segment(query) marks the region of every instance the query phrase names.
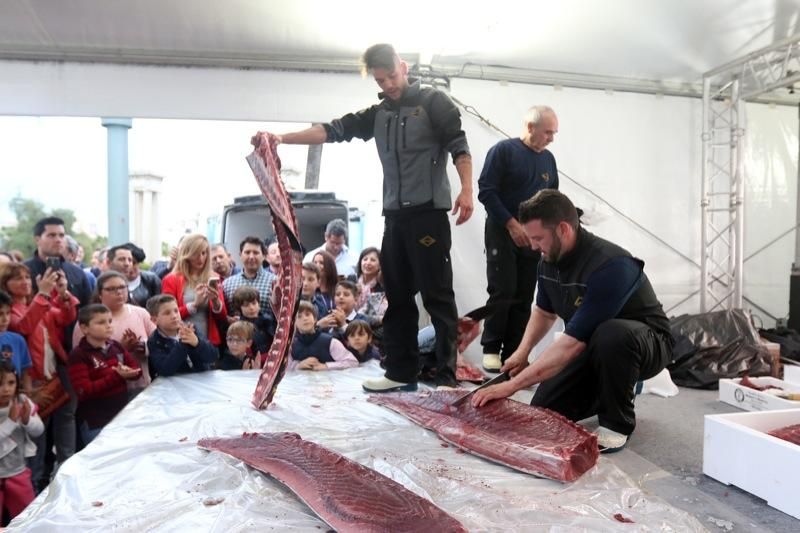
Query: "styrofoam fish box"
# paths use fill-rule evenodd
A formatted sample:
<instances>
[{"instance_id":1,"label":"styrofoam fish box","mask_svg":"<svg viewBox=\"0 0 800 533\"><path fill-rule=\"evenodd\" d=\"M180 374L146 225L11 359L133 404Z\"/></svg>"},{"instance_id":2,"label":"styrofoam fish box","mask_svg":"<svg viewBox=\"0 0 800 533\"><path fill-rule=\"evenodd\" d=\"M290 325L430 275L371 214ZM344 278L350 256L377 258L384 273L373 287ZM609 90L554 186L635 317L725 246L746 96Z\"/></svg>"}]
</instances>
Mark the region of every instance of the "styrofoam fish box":
<instances>
[{"instance_id":1,"label":"styrofoam fish box","mask_svg":"<svg viewBox=\"0 0 800 533\"><path fill-rule=\"evenodd\" d=\"M744 410L751 411L759 411L800 408L800 401L790 400L778 397L765 391L760 391L740 385L741 378L734 379L719 379L719 400ZM749 380L761 387L769 385L776 386L787 392L800 394L800 385L770 377L754 377Z\"/></svg>"},{"instance_id":2,"label":"styrofoam fish box","mask_svg":"<svg viewBox=\"0 0 800 533\"><path fill-rule=\"evenodd\" d=\"M800 499L797 492L797 474L800 470L800 446L767 434L768 431L800 423L800 409L715 415L705 415L704 427L703 473L723 483L734 485L763 499L771 506L800 520Z\"/></svg>"},{"instance_id":3,"label":"styrofoam fish box","mask_svg":"<svg viewBox=\"0 0 800 533\"><path fill-rule=\"evenodd\" d=\"M784 364L783 368L784 370L784 381L791 383L791 384L800 386L800 365Z\"/></svg>"}]
</instances>

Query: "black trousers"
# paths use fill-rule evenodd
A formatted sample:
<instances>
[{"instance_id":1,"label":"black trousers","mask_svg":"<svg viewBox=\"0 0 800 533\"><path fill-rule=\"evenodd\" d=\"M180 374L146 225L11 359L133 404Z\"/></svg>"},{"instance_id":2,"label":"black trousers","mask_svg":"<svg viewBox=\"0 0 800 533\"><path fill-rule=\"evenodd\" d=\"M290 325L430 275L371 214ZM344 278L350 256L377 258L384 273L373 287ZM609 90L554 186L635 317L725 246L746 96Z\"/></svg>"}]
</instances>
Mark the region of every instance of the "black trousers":
<instances>
[{"instance_id":1,"label":"black trousers","mask_svg":"<svg viewBox=\"0 0 800 533\"><path fill-rule=\"evenodd\" d=\"M619 433L630 435L635 427L634 398L634 388L637 381L648 379L658 374L670 361L672 353L672 341L643 323L631 320L613 319L601 324L594 332L585 351L554 377L541 383L535 393L530 405L549 408L575 421L598 415L600 425Z\"/></svg>"},{"instance_id":2,"label":"black trousers","mask_svg":"<svg viewBox=\"0 0 800 533\"><path fill-rule=\"evenodd\" d=\"M418 312L414 297L420 291L424 306L429 314L436 333L436 382L442 385L455 385L457 312L452 284L452 268L450 255L451 241L450 224L445 210L438 210L386 216L381 252L381 266L388 305L383 321L386 377L399 382L417 382L419 370L419 352L417 342Z\"/></svg>"},{"instance_id":3,"label":"black trousers","mask_svg":"<svg viewBox=\"0 0 800 533\"><path fill-rule=\"evenodd\" d=\"M514 304L500 309L485 319L481 342L484 353L499 353L503 362L516 350L520 343L526 326L531 314L531 309L537 277L537 267L541 254L528 247L523 248L516 246L506 228L487 218L485 225L485 244L487 267L487 291L489 295L487 305L506 300L514 300Z\"/></svg>"}]
</instances>

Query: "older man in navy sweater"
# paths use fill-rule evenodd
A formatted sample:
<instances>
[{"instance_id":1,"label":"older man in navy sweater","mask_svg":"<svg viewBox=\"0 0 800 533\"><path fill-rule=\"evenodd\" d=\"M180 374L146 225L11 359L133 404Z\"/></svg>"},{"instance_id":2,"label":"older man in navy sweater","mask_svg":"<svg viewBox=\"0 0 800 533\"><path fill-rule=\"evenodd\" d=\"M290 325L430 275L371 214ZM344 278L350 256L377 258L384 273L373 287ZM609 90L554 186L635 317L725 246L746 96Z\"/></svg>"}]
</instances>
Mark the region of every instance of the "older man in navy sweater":
<instances>
[{"instance_id":1,"label":"older man in navy sweater","mask_svg":"<svg viewBox=\"0 0 800 533\"><path fill-rule=\"evenodd\" d=\"M487 258L488 305L514 301L486 318L481 342L483 349L483 368L491 372L499 371L503 363L518 347L526 324L529 318L536 282L536 268L540 258L539 252L531 249L522 227L515 216L521 202L530 199L541 189L557 189L559 184L555 157L546 149L558 131L558 122L555 112L547 106L534 106L529 109L524 118L525 129L521 137L499 141L488 153L479 180L479 200L484 204L487 214L485 225L485 247Z\"/></svg>"}]
</instances>

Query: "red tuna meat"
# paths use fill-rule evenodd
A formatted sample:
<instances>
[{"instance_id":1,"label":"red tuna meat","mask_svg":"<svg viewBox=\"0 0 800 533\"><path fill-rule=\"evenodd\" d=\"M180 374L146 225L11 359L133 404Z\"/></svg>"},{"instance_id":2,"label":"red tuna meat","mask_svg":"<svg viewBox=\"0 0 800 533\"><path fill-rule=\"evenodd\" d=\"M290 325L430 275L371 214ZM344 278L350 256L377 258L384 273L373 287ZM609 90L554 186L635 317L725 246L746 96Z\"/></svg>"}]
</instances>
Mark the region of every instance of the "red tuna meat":
<instances>
[{"instance_id":1,"label":"red tuna meat","mask_svg":"<svg viewBox=\"0 0 800 533\"><path fill-rule=\"evenodd\" d=\"M274 285L272 307L277 323L274 339L265 357L262 371L253 396L252 403L258 409L264 409L270 404L286 369L294 331L294 320L302 282L301 249L297 221L289 196L280 177L281 163L277 153L277 137L267 132L259 132L250 140L255 149L247 158L259 186L268 204L275 233L279 246L281 265L277 281ZM262 301L262 306L268 304Z\"/></svg>"},{"instance_id":2,"label":"red tuna meat","mask_svg":"<svg viewBox=\"0 0 800 533\"><path fill-rule=\"evenodd\" d=\"M596 464L599 454L596 435L555 412L506 399L496 400L480 408L474 408L470 402L463 402L454 408L451 404L464 391L437 391L425 393L386 393L371 395L368 401L392 409L416 423L437 433L440 438L470 453L515 469L538 476L560 481L574 481Z\"/></svg>"},{"instance_id":3,"label":"red tuna meat","mask_svg":"<svg viewBox=\"0 0 800 533\"><path fill-rule=\"evenodd\" d=\"M465 532L465 528L455 519L425 499L408 490L400 484L381 474L313 442L305 440L295 433L258 433L235 438L206 438L197 442L200 448L224 452L273 477L288 487L324 521L339 532Z\"/></svg>"},{"instance_id":4,"label":"red tuna meat","mask_svg":"<svg viewBox=\"0 0 800 533\"><path fill-rule=\"evenodd\" d=\"M769 432L769 435L782 439L797 445L800 445L800 424L797 424L773 430Z\"/></svg>"}]
</instances>

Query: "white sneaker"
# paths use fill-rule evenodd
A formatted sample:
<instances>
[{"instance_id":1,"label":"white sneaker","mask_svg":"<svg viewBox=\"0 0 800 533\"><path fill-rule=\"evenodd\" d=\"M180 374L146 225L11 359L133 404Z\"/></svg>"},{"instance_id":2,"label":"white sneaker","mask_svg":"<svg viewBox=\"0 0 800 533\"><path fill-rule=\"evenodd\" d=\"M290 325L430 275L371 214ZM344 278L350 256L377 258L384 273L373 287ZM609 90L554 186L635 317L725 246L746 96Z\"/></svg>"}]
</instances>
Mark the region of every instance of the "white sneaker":
<instances>
[{"instance_id":1,"label":"white sneaker","mask_svg":"<svg viewBox=\"0 0 800 533\"><path fill-rule=\"evenodd\" d=\"M378 393L402 391L412 392L417 390L417 382L410 383L398 382L384 377L365 380L362 384L363 390L367 392Z\"/></svg>"},{"instance_id":2,"label":"white sneaker","mask_svg":"<svg viewBox=\"0 0 800 533\"><path fill-rule=\"evenodd\" d=\"M600 450L600 453L612 453L620 451L626 446L629 436L613 431L600 425L596 433L598 440L598 446Z\"/></svg>"},{"instance_id":3,"label":"white sneaker","mask_svg":"<svg viewBox=\"0 0 800 533\"><path fill-rule=\"evenodd\" d=\"M495 353L483 354L482 365L484 370L495 373L499 372L502 366L502 361L500 355Z\"/></svg>"}]
</instances>

